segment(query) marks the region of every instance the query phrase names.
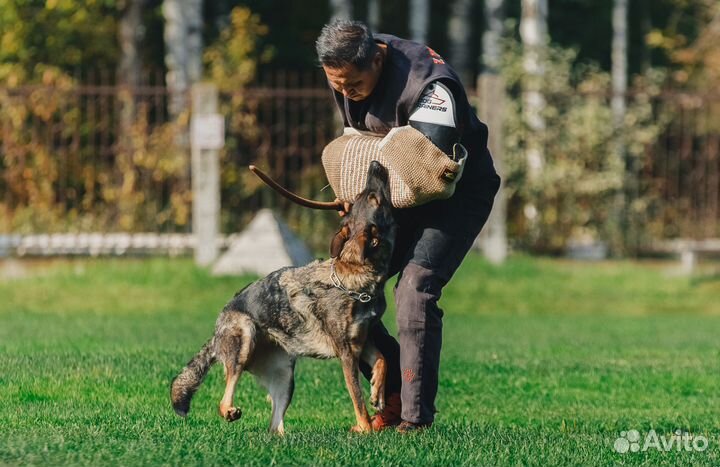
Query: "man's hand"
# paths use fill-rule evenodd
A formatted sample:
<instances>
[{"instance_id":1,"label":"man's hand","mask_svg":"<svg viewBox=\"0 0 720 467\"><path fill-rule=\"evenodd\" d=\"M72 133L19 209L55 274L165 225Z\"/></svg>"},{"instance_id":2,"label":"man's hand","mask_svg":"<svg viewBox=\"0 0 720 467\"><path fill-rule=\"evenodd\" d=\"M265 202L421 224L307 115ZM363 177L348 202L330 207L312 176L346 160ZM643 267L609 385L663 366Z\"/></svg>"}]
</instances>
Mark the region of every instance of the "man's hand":
<instances>
[{"instance_id":1,"label":"man's hand","mask_svg":"<svg viewBox=\"0 0 720 467\"><path fill-rule=\"evenodd\" d=\"M343 210L339 210L338 213L341 217L343 217L348 213L351 211L352 205L352 204L348 202L344 202L344 208ZM341 201L337 198L336 197L335 202Z\"/></svg>"}]
</instances>

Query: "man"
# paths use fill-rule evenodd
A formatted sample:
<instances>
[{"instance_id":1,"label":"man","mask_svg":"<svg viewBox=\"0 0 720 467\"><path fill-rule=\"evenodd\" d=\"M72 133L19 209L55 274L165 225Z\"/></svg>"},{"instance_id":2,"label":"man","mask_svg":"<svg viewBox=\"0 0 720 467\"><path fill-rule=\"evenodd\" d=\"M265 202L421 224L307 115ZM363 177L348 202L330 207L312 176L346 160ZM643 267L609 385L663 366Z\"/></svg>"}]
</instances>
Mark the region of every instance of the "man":
<instances>
[{"instance_id":1,"label":"man","mask_svg":"<svg viewBox=\"0 0 720 467\"><path fill-rule=\"evenodd\" d=\"M386 135L392 128L410 125L422 133L436 146L451 157L457 142L469 151L464 171L452 197L411 208L394 210L399 228L389 276L400 273L394 291L396 304L399 344L380 322L372 328L369 336L388 361L385 409L372 417L373 429L380 430L397 425L398 432L405 433L429 427L434 420L442 335L442 312L437 303L443 289L459 266L488 217L500 182L487 147L488 128L478 120L471 108L459 78L439 54L423 45L386 34L373 35L363 23L351 21L337 21L324 27L316 43L318 58L325 72L346 127ZM367 378L371 370L363 365L362 370ZM383 297L379 307L386 307Z\"/></svg>"}]
</instances>

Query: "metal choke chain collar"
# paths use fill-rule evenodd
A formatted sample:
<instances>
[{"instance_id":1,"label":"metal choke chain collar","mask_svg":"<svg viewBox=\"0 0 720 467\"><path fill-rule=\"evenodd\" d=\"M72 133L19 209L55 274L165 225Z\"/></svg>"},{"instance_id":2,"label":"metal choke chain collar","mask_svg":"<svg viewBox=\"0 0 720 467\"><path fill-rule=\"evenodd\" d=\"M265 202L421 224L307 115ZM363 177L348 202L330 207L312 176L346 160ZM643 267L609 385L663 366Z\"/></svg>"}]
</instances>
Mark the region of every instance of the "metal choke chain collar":
<instances>
[{"instance_id":1,"label":"metal choke chain collar","mask_svg":"<svg viewBox=\"0 0 720 467\"><path fill-rule=\"evenodd\" d=\"M367 293L350 290L346 288L340 279L336 272L335 267L335 261L334 257L331 261L330 270L330 278L334 286L344 292L350 297L362 303L366 303L370 301L373 297Z\"/></svg>"}]
</instances>

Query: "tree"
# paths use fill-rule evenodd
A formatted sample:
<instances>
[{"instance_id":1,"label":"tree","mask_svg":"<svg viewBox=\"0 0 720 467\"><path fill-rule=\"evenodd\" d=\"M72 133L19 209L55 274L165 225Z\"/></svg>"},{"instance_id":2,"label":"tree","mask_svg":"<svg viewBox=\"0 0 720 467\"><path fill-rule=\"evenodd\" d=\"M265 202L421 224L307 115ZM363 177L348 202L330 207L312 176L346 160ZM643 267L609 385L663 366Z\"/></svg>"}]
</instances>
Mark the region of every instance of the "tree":
<instances>
[{"instance_id":1,"label":"tree","mask_svg":"<svg viewBox=\"0 0 720 467\"><path fill-rule=\"evenodd\" d=\"M142 61L140 55L140 50L144 32L142 21L142 16L144 5L146 0L125 0L117 3L121 13L120 20L118 26L118 40L121 55L118 66L118 84L133 87L137 87L140 83L140 77L142 65Z\"/></svg>"},{"instance_id":2,"label":"tree","mask_svg":"<svg viewBox=\"0 0 720 467\"><path fill-rule=\"evenodd\" d=\"M483 74L490 75L498 75L501 61L502 52L501 41L503 36L504 30L503 22L504 18L504 0L485 0L485 15L487 26L482 37L482 54Z\"/></svg>"},{"instance_id":3,"label":"tree","mask_svg":"<svg viewBox=\"0 0 720 467\"><path fill-rule=\"evenodd\" d=\"M676 65L682 66L682 71L674 76L677 84L695 90L706 90L717 89L720 85L720 49L717 45L720 41L720 4L716 2L707 2L709 3L698 10L698 24L702 25L697 38L686 46L671 51L671 57Z\"/></svg>"},{"instance_id":4,"label":"tree","mask_svg":"<svg viewBox=\"0 0 720 467\"><path fill-rule=\"evenodd\" d=\"M373 32L377 32L380 27L381 16L380 11L380 0L368 0L368 6L367 21L370 28Z\"/></svg>"},{"instance_id":5,"label":"tree","mask_svg":"<svg viewBox=\"0 0 720 467\"><path fill-rule=\"evenodd\" d=\"M614 0L613 16L612 23L613 30L612 51L612 87L613 91L612 106L615 127L618 129L622 127L625 114L626 105L627 79L627 48L628 44L627 37L627 12L628 0ZM618 158L622 158L623 144L619 139L617 144Z\"/></svg>"},{"instance_id":6,"label":"tree","mask_svg":"<svg viewBox=\"0 0 720 467\"><path fill-rule=\"evenodd\" d=\"M409 27L411 40L426 44L428 37L429 9L430 7L429 0L410 0Z\"/></svg>"},{"instance_id":7,"label":"tree","mask_svg":"<svg viewBox=\"0 0 720 467\"><path fill-rule=\"evenodd\" d=\"M118 40L120 52L120 58L117 70L117 82L120 87L118 98L121 106L119 131L120 147L128 146L124 140L128 135L131 126L136 117L135 100L136 88L140 85L141 77L142 63L140 51L144 33L142 21L142 14L146 0L125 0L118 3L121 15L118 25Z\"/></svg>"},{"instance_id":8,"label":"tree","mask_svg":"<svg viewBox=\"0 0 720 467\"><path fill-rule=\"evenodd\" d=\"M545 119L543 113L545 106L545 100L542 90L542 83L544 79L544 61L546 56L547 36L547 0L522 0L522 10L520 28L520 33L523 45L523 65L525 76L522 84L523 88L523 118L527 131L526 146L527 180L531 188L538 185L543 169L545 160L544 145ZM525 215L528 220L531 238L537 236L538 218L538 211L532 196L528 201L524 208Z\"/></svg>"},{"instance_id":9,"label":"tree","mask_svg":"<svg viewBox=\"0 0 720 467\"><path fill-rule=\"evenodd\" d=\"M520 28L520 33L523 44L523 65L527 76L524 82L523 103L526 123L530 132L527 152L528 174L531 181L536 180L541 174L544 162L544 156L541 140L541 136L545 129L543 110L545 103L541 88L544 72L543 60L546 54L545 49L548 41L547 32L547 0L522 0L522 14Z\"/></svg>"},{"instance_id":10,"label":"tree","mask_svg":"<svg viewBox=\"0 0 720 467\"><path fill-rule=\"evenodd\" d=\"M351 20L353 17L353 6L351 0L330 0L331 14L331 22L337 20Z\"/></svg>"},{"instance_id":11,"label":"tree","mask_svg":"<svg viewBox=\"0 0 720 467\"><path fill-rule=\"evenodd\" d=\"M166 83L170 96L169 111L171 118L176 119L184 112L188 110L189 105L187 96L190 86L201 78L202 72L202 0L163 0L162 10L165 21L164 35L166 52L165 63L167 68Z\"/></svg>"},{"instance_id":12,"label":"tree","mask_svg":"<svg viewBox=\"0 0 720 467\"><path fill-rule=\"evenodd\" d=\"M452 4L448 21L448 33L450 44L449 55L450 61L463 82L466 86L471 84L472 80L472 65L470 55L470 50L472 10L473 0L454 0Z\"/></svg>"},{"instance_id":13,"label":"tree","mask_svg":"<svg viewBox=\"0 0 720 467\"><path fill-rule=\"evenodd\" d=\"M503 23L504 15L503 0L485 0L485 14L487 26L482 39L482 56L483 70L479 79L478 88L480 95L480 109L481 117L489 126L489 148L493 156L496 168L503 178L503 127L505 94L503 81L499 73L502 53L501 46L501 39L503 35ZM493 263L502 263L507 257L507 196L502 185L496 197L488 223L485 229L485 237L482 246L485 256Z\"/></svg>"},{"instance_id":14,"label":"tree","mask_svg":"<svg viewBox=\"0 0 720 467\"><path fill-rule=\"evenodd\" d=\"M118 132L118 150L116 158L117 165L122 168L122 181L121 185L126 198L129 193L136 191L135 182L137 181L134 157L135 150L133 142L133 126L137 120L137 112L136 103L137 89L140 84L142 64L140 53L143 34L142 16L145 0L125 0L118 3L121 15L118 25L118 41L121 54L117 69L118 101L120 106ZM130 212L134 208L133 204L124 203L123 207ZM124 213L127 218L133 216Z\"/></svg>"},{"instance_id":15,"label":"tree","mask_svg":"<svg viewBox=\"0 0 720 467\"><path fill-rule=\"evenodd\" d=\"M56 68L69 75L85 74L90 70L115 70L118 56L117 37L117 10L114 2L105 1L85 2L77 2L73 0L34 1L0 0L0 37L2 41L0 48L0 75L7 73L9 67L13 67L13 74L20 73L25 75L17 78L21 80L39 81L38 70L49 67Z\"/></svg>"},{"instance_id":16,"label":"tree","mask_svg":"<svg viewBox=\"0 0 720 467\"><path fill-rule=\"evenodd\" d=\"M625 144L623 130L626 111L627 76L627 49L628 43L627 36L628 18L627 14L628 0L614 0L612 23L613 32L612 49L612 100L611 104L613 117L614 141L614 156L611 162L611 170L615 171L621 180L626 179L625 174L626 167ZM611 246L615 254L621 254L624 242L623 237L625 209L625 182L618 190L610 219L610 228Z\"/></svg>"}]
</instances>

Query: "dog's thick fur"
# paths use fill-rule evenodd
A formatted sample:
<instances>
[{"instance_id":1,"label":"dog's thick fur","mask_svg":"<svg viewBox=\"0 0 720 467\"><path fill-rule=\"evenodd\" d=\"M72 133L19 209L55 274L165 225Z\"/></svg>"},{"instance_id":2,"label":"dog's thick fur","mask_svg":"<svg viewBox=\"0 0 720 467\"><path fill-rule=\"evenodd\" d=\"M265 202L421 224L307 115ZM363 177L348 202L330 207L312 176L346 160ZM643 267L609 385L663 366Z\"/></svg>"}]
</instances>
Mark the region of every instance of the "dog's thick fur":
<instances>
[{"instance_id":1,"label":"dog's thick fur","mask_svg":"<svg viewBox=\"0 0 720 467\"><path fill-rule=\"evenodd\" d=\"M300 356L340 359L346 384L354 406L356 421L353 431L368 432L371 427L358 376L359 362L361 358L374 370L371 385L371 403L379 410L384 406L384 389L386 362L371 342L366 340L369 325L376 319L375 296L382 294L395 236L395 227L392 217L387 169L375 161L370 166L366 188L358 197L351 212L345 218L331 245L331 260L313 262L303 267L280 269L240 291L224 308L217 321L214 335L173 381L171 389L172 406L179 415L185 416L189 410L191 400L213 363L223 362L226 378L226 389L219 406L220 415L228 421L240 419L241 410L233 404L235 388L241 373L247 369L268 391L272 402L271 431L282 434L284 430L283 418L293 396L295 359ZM363 303L334 285L331 275L332 264L345 289L366 293L373 297L368 303Z\"/></svg>"}]
</instances>

